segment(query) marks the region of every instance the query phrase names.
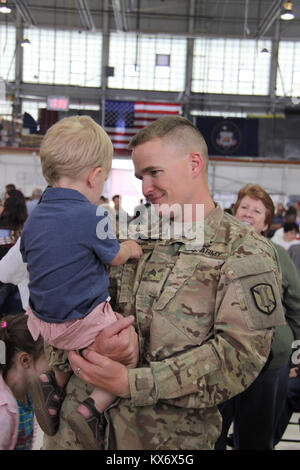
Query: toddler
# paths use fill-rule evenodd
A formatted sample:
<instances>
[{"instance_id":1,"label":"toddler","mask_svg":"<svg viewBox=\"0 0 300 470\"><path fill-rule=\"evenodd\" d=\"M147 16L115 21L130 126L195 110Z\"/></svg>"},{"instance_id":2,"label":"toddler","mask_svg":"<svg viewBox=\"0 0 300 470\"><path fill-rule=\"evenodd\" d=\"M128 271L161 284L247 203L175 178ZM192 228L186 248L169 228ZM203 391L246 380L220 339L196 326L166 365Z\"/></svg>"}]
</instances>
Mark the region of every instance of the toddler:
<instances>
[{"instance_id":1,"label":"toddler","mask_svg":"<svg viewBox=\"0 0 300 470\"><path fill-rule=\"evenodd\" d=\"M65 351L82 349L91 345L100 331L118 318L109 304L109 279L106 265L117 266L123 264L130 258L138 259L142 254L140 246L132 239L119 244L110 225L108 217L98 215L99 211L98 205L105 181L111 168L113 149L111 141L103 129L88 116L73 116L61 120L49 129L43 139L40 150L40 155L43 174L49 185L37 207L33 210L24 227L21 237L20 250L29 273L29 290L28 327L35 340L41 335L51 348L48 358L53 370L41 376L40 381L32 384L31 395L40 427L50 436L57 432L60 406L65 395L65 387L72 373ZM101 449L99 415L115 398L103 390L95 388L90 396L78 408L72 423L85 449ZM107 229L104 233L103 224Z\"/></svg>"}]
</instances>

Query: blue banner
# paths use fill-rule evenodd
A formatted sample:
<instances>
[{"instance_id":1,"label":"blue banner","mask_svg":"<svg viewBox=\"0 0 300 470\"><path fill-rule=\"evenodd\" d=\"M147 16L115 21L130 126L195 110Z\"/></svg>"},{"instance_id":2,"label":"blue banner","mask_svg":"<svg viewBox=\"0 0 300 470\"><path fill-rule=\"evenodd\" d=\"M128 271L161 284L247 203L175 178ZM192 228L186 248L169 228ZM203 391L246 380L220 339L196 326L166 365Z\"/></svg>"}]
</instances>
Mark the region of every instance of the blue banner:
<instances>
[{"instance_id":1,"label":"blue banner","mask_svg":"<svg viewBox=\"0 0 300 470\"><path fill-rule=\"evenodd\" d=\"M233 156L254 157L258 157L258 119L236 118L230 118L226 119L218 117L204 117L196 117L196 126L202 134L208 147L208 152L209 156Z\"/></svg>"}]
</instances>

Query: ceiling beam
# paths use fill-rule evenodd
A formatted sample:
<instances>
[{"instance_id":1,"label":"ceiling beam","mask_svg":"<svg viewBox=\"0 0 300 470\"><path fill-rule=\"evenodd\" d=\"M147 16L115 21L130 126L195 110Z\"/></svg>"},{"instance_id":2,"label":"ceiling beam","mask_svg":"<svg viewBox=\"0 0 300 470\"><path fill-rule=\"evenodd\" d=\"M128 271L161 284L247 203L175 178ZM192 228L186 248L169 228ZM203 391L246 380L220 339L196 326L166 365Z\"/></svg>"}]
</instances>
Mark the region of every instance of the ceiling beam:
<instances>
[{"instance_id":1,"label":"ceiling beam","mask_svg":"<svg viewBox=\"0 0 300 470\"><path fill-rule=\"evenodd\" d=\"M88 0L76 0L77 9L78 9L81 22L82 26L83 26L84 30L93 31L96 29L93 20L87 1Z\"/></svg>"},{"instance_id":2,"label":"ceiling beam","mask_svg":"<svg viewBox=\"0 0 300 470\"><path fill-rule=\"evenodd\" d=\"M132 10L132 6L130 3L126 2L126 6L123 0L112 0L112 4L115 22L116 25L116 29L121 32L125 32L128 31L128 26L127 17L126 13L130 11L131 8Z\"/></svg>"},{"instance_id":3,"label":"ceiling beam","mask_svg":"<svg viewBox=\"0 0 300 470\"><path fill-rule=\"evenodd\" d=\"M23 19L23 22L28 26L36 26L36 22L33 17L30 10L29 9L27 3L24 2L24 0L16 0L16 7Z\"/></svg>"},{"instance_id":4,"label":"ceiling beam","mask_svg":"<svg viewBox=\"0 0 300 470\"><path fill-rule=\"evenodd\" d=\"M265 35L269 29L273 24L280 14L281 13L284 0L274 0L267 11L266 12L262 20L258 26L256 33L256 39L258 39Z\"/></svg>"}]
</instances>

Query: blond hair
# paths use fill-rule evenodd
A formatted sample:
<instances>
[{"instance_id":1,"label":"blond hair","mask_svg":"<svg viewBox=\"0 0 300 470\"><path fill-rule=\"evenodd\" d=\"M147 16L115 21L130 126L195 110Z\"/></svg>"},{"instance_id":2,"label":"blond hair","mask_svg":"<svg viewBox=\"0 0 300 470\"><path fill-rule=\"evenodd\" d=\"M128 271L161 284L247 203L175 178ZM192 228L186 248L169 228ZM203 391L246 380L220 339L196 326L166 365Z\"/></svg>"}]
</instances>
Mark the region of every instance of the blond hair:
<instances>
[{"instance_id":1,"label":"blond hair","mask_svg":"<svg viewBox=\"0 0 300 470\"><path fill-rule=\"evenodd\" d=\"M179 116L165 116L158 119L146 127L140 130L131 140L128 146L129 149L133 149L137 146L157 138L165 139L177 146L181 146L184 152L199 152L204 160L205 167L207 170L208 160L208 151L206 143L200 131L188 120Z\"/></svg>"},{"instance_id":2,"label":"blond hair","mask_svg":"<svg viewBox=\"0 0 300 470\"><path fill-rule=\"evenodd\" d=\"M93 119L88 116L73 116L64 118L49 128L42 141L40 149L40 156L43 174L47 182L51 185L55 183L61 176L78 177L86 168L93 167L101 167L106 170L109 169L113 153L113 146L106 132Z\"/></svg>"}]
</instances>

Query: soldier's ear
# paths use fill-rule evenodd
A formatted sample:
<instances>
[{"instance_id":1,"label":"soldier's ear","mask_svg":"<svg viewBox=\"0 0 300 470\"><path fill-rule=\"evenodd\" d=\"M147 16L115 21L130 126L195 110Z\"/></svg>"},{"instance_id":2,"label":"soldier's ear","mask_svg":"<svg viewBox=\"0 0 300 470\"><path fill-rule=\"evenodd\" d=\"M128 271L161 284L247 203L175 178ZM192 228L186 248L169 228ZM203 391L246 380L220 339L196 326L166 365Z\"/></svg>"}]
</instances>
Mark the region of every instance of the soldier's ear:
<instances>
[{"instance_id":1,"label":"soldier's ear","mask_svg":"<svg viewBox=\"0 0 300 470\"><path fill-rule=\"evenodd\" d=\"M197 177L202 171L204 167L204 160L200 153L196 152L194 152L189 155L189 160L191 171L191 173L193 177Z\"/></svg>"}]
</instances>

